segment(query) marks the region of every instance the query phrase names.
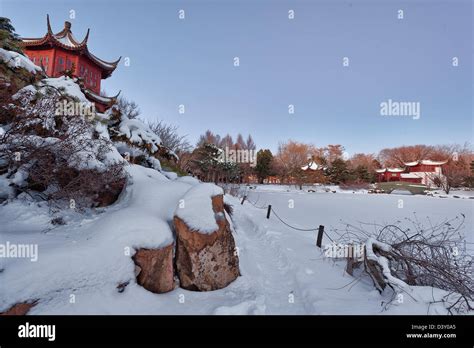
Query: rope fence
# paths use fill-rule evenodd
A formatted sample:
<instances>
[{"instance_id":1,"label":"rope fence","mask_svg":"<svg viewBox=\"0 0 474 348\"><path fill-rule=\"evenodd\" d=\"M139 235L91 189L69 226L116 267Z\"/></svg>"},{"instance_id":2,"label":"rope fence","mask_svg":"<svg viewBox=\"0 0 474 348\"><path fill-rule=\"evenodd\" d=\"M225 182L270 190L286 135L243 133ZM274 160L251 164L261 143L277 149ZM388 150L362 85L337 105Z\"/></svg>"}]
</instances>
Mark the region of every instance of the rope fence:
<instances>
[{"instance_id":1,"label":"rope fence","mask_svg":"<svg viewBox=\"0 0 474 348\"><path fill-rule=\"evenodd\" d=\"M242 197L241 204L242 205L247 202L257 209L267 210L267 214L266 216L268 220L272 213L281 223L290 228L294 230L301 231L305 232L318 231L318 233L316 245L321 248L322 244L322 240L323 234L332 242L334 242L332 238L326 232L323 225L319 225L319 227L313 228L300 228L292 225L288 223L282 218L279 215L272 206L271 204L263 205L265 206L260 206L256 204L259 200L260 196L258 196L256 201L254 202L251 201L248 196L248 192L242 194L241 199ZM241 197L238 195L239 199Z\"/></svg>"}]
</instances>

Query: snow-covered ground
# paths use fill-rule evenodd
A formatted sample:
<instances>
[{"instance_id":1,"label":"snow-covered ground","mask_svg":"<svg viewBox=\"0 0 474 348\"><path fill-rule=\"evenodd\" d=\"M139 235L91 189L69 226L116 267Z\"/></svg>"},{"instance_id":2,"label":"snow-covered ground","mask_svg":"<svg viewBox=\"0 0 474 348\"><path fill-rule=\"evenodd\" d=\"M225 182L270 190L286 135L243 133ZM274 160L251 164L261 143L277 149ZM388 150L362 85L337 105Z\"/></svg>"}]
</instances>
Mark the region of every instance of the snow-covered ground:
<instances>
[{"instance_id":1,"label":"snow-covered ground","mask_svg":"<svg viewBox=\"0 0 474 348\"><path fill-rule=\"evenodd\" d=\"M165 245L173 239L171 220L179 201L197 182L191 178L168 178L154 170L132 165L128 169L133 184L129 185L116 204L108 208L84 215L71 212L63 214L67 224L63 226L50 225L51 217L47 207L19 201L0 207L0 219L2 226L1 242L38 244L39 254L36 263L26 259L0 259L0 312L17 302L38 299L38 303L29 314L379 314L446 314L445 308L440 303L428 306L428 301L439 299L446 293L440 290L424 287L412 287L411 292L401 300L393 300L391 291L379 295L370 280L354 278L345 273L343 264L324 257L323 252L315 246L317 232L297 231L284 225L272 214L270 219L266 219L266 210L257 208L271 204L280 217L293 225L304 229L324 225L328 234L345 223L370 222L389 223L416 215L420 220L428 217L433 221L441 221L462 213L466 216L465 231L469 241L473 242L473 200L419 196L354 194L350 191L327 192L323 189L313 192L268 185L249 190L248 201L241 205L239 199L226 195L226 201L234 206L233 221L234 236L239 250L241 277L224 289L210 292L193 292L178 288L166 294L154 294L137 285L134 279L134 266L131 256L137 247L157 247ZM122 293L118 291L117 284L130 281ZM400 209L400 198L404 203Z\"/></svg>"}]
</instances>

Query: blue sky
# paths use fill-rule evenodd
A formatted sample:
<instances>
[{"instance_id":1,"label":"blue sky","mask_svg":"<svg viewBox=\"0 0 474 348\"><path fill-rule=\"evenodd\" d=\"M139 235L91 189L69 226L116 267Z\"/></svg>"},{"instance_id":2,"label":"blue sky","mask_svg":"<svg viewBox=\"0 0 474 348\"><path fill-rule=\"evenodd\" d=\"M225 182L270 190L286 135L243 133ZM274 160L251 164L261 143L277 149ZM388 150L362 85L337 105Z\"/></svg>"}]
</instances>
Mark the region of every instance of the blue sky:
<instances>
[{"instance_id":1,"label":"blue sky","mask_svg":"<svg viewBox=\"0 0 474 348\"><path fill-rule=\"evenodd\" d=\"M103 82L103 86L110 96L122 90L123 95L139 104L144 117L151 120L160 119L176 125L194 143L207 128L221 134L251 133L258 147L276 150L279 141L293 139L318 145L343 144L350 155L357 152L376 152L385 147L423 143L430 144L473 142L473 57L472 2L468 0L418 1L285 1L279 0L131 1L47 1L0 0L1 15L10 18L18 33L25 37L40 37L46 32L46 12L50 15L54 32L61 30L65 20L71 21L74 34L81 40L90 26L89 50L104 60L114 60L120 56L129 57L131 66L120 65L111 77ZM380 116L380 103L389 99L420 102L421 118ZM179 9L185 9L185 21L178 18ZM452 67L452 57L458 57L460 66ZM295 10L295 19L288 20L288 10ZM397 19L398 9L404 10L404 20ZM294 104L295 114L288 114L288 104ZM343 67L342 58L349 57L349 67ZM185 114L179 114L177 107L185 104ZM234 57L240 57L240 67L234 67ZM75 10L75 19L70 19L70 10Z\"/></svg>"}]
</instances>

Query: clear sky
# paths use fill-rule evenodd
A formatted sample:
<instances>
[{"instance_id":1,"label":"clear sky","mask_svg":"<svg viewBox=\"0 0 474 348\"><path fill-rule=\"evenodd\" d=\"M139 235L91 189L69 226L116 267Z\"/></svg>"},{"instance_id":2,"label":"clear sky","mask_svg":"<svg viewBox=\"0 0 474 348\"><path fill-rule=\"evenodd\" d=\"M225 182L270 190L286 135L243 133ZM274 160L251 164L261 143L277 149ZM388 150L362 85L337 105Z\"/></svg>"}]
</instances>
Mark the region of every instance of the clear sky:
<instances>
[{"instance_id":1,"label":"clear sky","mask_svg":"<svg viewBox=\"0 0 474 348\"><path fill-rule=\"evenodd\" d=\"M130 66L124 66L124 59L112 76L102 83L109 96L122 90L123 95L139 104L144 117L151 120L160 119L175 125L194 142L207 128L221 134L251 133L258 147L276 150L278 142L291 138L321 146L338 143L344 145L349 154L360 152L376 152L385 147L423 143L428 144L473 142L473 6L471 0L349 1L219 0L159 1L100 1L0 0L1 16L9 17L19 34L25 37L40 37L46 33L46 13L50 15L54 33L60 31L65 20L71 21L73 34L81 40L90 26L89 50L103 59L112 61L120 56L129 58ZM421 117L415 120L411 117L380 116L380 103L388 100L420 102ZM178 19L179 9L185 9L185 20ZM288 104L294 104L295 114L288 114ZM234 57L240 57L240 67L234 67ZM343 67L343 57L349 57L349 67ZM459 65L453 68L452 57L458 57ZM186 112L180 115L177 108L182 103ZM294 19L288 19L288 10L294 10ZM397 18L400 8L404 11L402 20ZM75 10L75 18L70 20L70 10Z\"/></svg>"}]
</instances>

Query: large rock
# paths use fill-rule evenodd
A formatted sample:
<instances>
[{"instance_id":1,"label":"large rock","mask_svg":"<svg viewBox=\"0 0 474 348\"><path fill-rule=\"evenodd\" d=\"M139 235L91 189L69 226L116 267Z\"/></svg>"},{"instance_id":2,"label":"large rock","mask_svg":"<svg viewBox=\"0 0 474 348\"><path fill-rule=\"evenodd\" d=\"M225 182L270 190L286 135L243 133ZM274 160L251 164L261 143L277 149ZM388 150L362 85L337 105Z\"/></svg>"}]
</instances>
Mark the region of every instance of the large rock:
<instances>
[{"instance_id":1,"label":"large rock","mask_svg":"<svg viewBox=\"0 0 474 348\"><path fill-rule=\"evenodd\" d=\"M174 245L170 245L160 249L139 249L133 257L136 267L137 282L146 289L155 293L163 293L168 292L174 289L173 253Z\"/></svg>"},{"instance_id":2,"label":"large rock","mask_svg":"<svg viewBox=\"0 0 474 348\"><path fill-rule=\"evenodd\" d=\"M212 196L212 208L214 212L218 229L210 234L205 234L195 230L190 229L186 223L175 214L174 221L176 232L176 268L181 287L189 290L200 291L209 291L223 288L236 279L239 275L239 262L235 247L235 242L231 232L230 226L225 216L224 212L223 195Z\"/></svg>"},{"instance_id":3,"label":"large rock","mask_svg":"<svg viewBox=\"0 0 474 348\"><path fill-rule=\"evenodd\" d=\"M0 312L0 315L3 316L12 315L16 316L25 315L29 312L29 310L37 304L37 300L33 300L35 301L18 303L14 305L4 312Z\"/></svg>"}]
</instances>

